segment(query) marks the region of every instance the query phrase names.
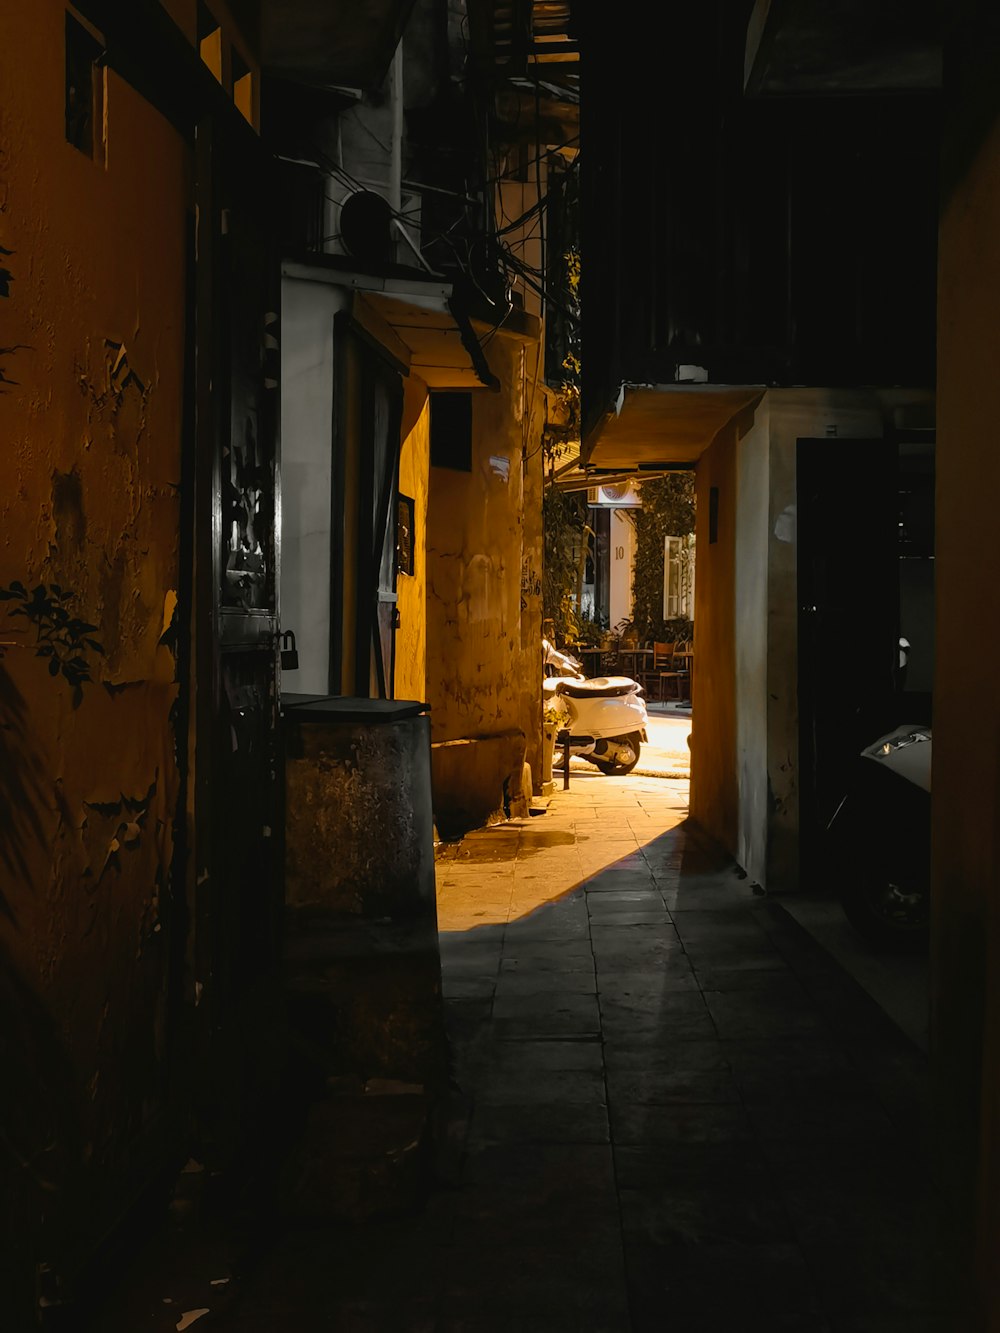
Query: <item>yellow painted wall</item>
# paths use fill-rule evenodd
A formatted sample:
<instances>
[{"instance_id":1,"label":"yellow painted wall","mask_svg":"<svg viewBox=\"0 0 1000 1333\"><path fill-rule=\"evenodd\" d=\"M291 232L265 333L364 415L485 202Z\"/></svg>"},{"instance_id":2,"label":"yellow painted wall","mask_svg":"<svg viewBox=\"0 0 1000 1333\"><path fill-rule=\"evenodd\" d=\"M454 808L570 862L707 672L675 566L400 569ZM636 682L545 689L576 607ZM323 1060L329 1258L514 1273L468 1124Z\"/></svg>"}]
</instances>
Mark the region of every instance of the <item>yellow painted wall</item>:
<instances>
[{"instance_id":1,"label":"yellow painted wall","mask_svg":"<svg viewBox=\"0 0 1000 1333\"><path fill-rule=\"evenodd\" d=\"M4 486L0 489L0 584L60 585L73 614L92 623L103 652L83 650L93 676L75 707L71 688L34 653L34 633L0 601L0 1013L7 1055L0 1085L0 1121L25 1157L34 1154L39 1187L24 1172L3 1180L8 1154L0 1154L0 1195L22 1203L20 1240L27 1245L35 1205L57 1215L76 1187L89 1196L86 1226L95 1235L102 1224L100 1182L110 1180L162 1110L166 1095L166 973L172 926L168 886L179 785L171 710L177 699L172 653L160 641L179 589L179 510L188 154L176 132L112 71L107 72L107 164L94 162L66 142L64 131L64 6L52 0L6 12L0 62L3 120L0 199L0 265L11 273L9 298L0 298L3 388L0 399Z\"/></svg>"},{"instance_id":2,"label":"yellow painted wall","mask_svg":"<svg viewBox=\"0 0 1000 1333\"><path fill-rule=\"evenodd\" d=\"M956 96L945 205L940 228L936 533L937 636L934 706L932 1004L935 1135L940 1171L955 1203L957 1226L975 1257L981 1310L961 1326L970 1333L1000 1328L1000 940L1000 559L995 538L1000 469L997 431L1000 342L1000 107L994 64L977 61L968 69L958 60L953 68ZM969 108L994 110L992 119L962 119Z\"/></svg>"},{"instance_id":3,"label":"yellow painted wall","mask_svg":"<svg viewBox=\"0 0 1000 1333\"><path fill-rule=\"evenodd\" d=\"M447 780L439 763L435 767L436 812L449 802L463 800L472 778L495 797L494 809L500 806L503 782L526 756L537 776L541 721L541 435L544 408L535 381L535 348L499 334L487 346L491 369L501 382L500 393L476 392L473 401L473 461L471 473L432 467L428 513L427 694L432 706L432 738L435 743L521 732L523 741L483 747L479 760L470 754L450 767Z\"/></svg>"},{"instance_id":4,"label":"yellow painted wall","mask_svg":"<svg viewBox=\"0 0 1000 1333\"><path fill-rule=\"evenodd\" d=\"M426 697L427 612L426 601L427 558L426 545L429 473L429 402L426 386L412 374L405 382L399 481L399 491L414 500L414 572L412 576L400 573L397 582L398 609L400 622L396 637L395 694L397 698L424 701Z\"/></svg>"},{"instance_id":5,"label":"yellow painted wall","mask_svg":"<svg viewBox=\"0 0 1000 1333\"><path fill-rule=\"evenodd\" d=\"M736 445L734 428L728 428L704 453L696 468L696 534L697 564L695 623L695 670L692 683L692 708L690 808L692 819L730 851L737 847L737 788L735 662L735 558L737 491ZM717 542L709 541L710 488L719 488Z\"/></svg>"}]
</instances>

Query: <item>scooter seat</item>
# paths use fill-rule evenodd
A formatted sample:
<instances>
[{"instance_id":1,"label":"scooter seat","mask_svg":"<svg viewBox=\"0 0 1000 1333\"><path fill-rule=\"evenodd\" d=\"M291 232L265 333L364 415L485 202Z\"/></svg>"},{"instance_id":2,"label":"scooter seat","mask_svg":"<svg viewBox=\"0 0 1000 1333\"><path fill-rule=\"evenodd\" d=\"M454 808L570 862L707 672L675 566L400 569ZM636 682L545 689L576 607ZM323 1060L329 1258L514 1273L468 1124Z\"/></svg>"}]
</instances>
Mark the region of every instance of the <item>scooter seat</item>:
<instances>
[{"instance_id":1,"label":"scooter seat","mask_svg":"<svg viewBox=\"0 0 1000 1333\"><path fill-rule=\"evenodd\" d=\"M599 677L591 679L559 679L555 693L573 698L613 697L623 696L637 691L639 687L636 681L625 677Z\"/></svg>"}]
</instances>

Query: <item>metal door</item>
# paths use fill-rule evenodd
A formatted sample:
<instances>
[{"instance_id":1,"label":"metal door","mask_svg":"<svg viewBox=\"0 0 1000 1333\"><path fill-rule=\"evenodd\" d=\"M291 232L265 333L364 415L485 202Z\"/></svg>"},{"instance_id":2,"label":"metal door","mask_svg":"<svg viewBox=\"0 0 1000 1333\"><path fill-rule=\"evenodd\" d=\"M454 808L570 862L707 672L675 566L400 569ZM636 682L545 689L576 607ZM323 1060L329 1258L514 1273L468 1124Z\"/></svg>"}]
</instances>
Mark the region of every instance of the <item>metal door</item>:
<instances>
[{"instance_id":1,"label":"metal door","mask_svg":"<svg viewBox=\"0 0 1000 1333\"><path fill-rule=\"evenodd\" d=\"M198 244L194 663L196 710L195 965L204 1074L204 1108L212 1108L206 1127L222 1161L249 1139L253 1111L264 1105L256 1094L260 1039L276 964L280 906L278 718L277 496L278 492L277 393L278 269L272 243L267 162L257 139L239 118L216 115L200 123L197 130Z\"/></svg>"}]
</instances>

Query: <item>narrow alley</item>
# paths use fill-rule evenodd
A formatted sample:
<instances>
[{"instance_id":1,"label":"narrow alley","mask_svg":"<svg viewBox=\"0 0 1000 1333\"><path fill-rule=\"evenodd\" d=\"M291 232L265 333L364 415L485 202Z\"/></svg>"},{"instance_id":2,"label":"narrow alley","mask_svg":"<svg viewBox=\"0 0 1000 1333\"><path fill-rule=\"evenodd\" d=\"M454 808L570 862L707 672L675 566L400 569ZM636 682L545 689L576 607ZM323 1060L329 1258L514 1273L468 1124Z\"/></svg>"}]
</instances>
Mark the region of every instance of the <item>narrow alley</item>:
<instances>
[{"instance_id":1,"label":"narrow alley","mask_svg":"<svg viewBox=\"0 0 1000 1333\"><path fill-rule=\"evenodd\" d=\"M1000 737L997 380L1000 340L1000 6L907 0L671 0L637 9L564 0L40 0L6 7L0 67L0 430L4 451L0 580L0 1333L925 1333L1000 1332Z\"/></svg>"},{"instance_id":2,"label":"narrow alley","mask_svg":"<svg viewBox=\"0 0 1000 1333\"><path fill-rule=\"evenodd\" d=\"M755 1329L839 1333L920 1333L948 1326L930 1288L933 1209L925 1196L922 1127L925 1058L777 903L753 893L751 885L686 823L686 781L651 777L607 778L573 771L570 791L557 791L543 816L486 827L445 848L438 862L439 925L454 1090L436 1150L431 1198L420 1214L352 1227L292 1228L248 1260L181 1262L173 1286L161 1277L153 1301L132 1303L101 1331L181 1327L184 1311L204 1310L206 1323L247 1333L294 1333L321 1328L356 1333L564 1333L661 1333L751 1333Z\"/></svg>"}]
</instances>

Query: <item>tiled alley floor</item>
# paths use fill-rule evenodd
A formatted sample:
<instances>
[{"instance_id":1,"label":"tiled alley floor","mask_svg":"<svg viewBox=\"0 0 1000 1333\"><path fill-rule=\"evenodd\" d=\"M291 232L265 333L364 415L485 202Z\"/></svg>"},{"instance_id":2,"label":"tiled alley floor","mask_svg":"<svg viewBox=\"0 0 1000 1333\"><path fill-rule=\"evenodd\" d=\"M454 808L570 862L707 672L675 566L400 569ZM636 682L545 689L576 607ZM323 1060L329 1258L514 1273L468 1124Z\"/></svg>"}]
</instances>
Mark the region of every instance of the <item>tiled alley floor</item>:
<instances>
[{"instance_id":1,"label":"tiled alley floor","mask_svg":"<svg viewBox=\"0 0 1000 1333\"><path fill-rule=\"evenodd\" d=\"M545 816L483 830L448 849L437 866L444 983L456 1091L435 1190L420 1216L347 1230L301 1230L282 1236L249 1274L236 1275L232 1310L218 1322L241 1333L564 1333L919 1333L962 1327L932 1311L934 1210L925 1197L921 1118L924 1060L872 1002L779 907L761 897L684 825L685 786L661 779L574 774L571 792L558 792Z\"/></svg>"}]
</instances>

